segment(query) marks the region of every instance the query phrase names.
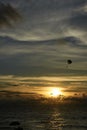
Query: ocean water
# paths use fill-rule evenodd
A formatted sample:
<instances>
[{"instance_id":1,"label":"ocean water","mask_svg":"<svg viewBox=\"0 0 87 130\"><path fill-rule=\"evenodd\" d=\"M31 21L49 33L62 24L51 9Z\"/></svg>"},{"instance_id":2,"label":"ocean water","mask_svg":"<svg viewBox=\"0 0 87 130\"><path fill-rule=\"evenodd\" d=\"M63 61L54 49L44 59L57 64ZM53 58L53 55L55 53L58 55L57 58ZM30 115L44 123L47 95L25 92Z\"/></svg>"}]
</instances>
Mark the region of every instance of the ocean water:
<instances>
[{"instance_id":1,"label":"ocean water","mask_svg":"<svg viewBox=\"0 0 87 130\"><path fill-rule=\"evenodd\" d=\"M43 104L43 105L40 104L39 106L30 104L28 103L9 103L5 102L7 103L1 103L0 106L0 130L14 130L15 126L10 126L9 124L13 121L19 121L21 124L21 128L22 126L23 130L87 130L87 109L84 107L78 106L77 104L77 107L72 107L68 105L69 106L64 105L60 107L61 106L50 105L52 106L47 105L47 106Z\"/></svg>"}]
</instances>

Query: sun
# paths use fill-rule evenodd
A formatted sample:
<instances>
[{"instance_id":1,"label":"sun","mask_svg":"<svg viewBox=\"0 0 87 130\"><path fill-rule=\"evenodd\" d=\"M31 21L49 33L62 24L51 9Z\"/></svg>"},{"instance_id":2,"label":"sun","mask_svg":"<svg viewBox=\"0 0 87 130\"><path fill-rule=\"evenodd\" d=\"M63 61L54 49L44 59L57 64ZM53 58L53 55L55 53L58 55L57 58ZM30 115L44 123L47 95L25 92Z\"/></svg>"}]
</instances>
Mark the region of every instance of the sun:
<instances>
[{"instance_id":1,"label":"sun","mask_svg":"<svg viewBox=\"0 0 87 130\"><path fill-rule=\"evenodd\" d=\"M50 95L53 97L56 97L60 95L62 95L62 93L60 89L56 88L52 88L51 93L50 91Z\"/></svg>"}]
</instances>

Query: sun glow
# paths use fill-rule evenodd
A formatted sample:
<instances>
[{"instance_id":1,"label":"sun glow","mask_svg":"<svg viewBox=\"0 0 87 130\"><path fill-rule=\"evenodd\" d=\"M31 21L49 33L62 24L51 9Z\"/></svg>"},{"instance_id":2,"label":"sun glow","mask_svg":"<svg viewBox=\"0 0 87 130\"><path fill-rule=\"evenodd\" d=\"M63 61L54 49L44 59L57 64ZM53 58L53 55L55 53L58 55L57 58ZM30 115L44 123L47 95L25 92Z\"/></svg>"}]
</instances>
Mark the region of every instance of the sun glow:
<instances>
[{"instance_id":1,"label":"sun glow","mask_svg":"<svg viewBox=\"0 0 87 130\"><path fill-rule=\"evenodd\" d=\"M60 89L56 88L52 88L50 92L50 96L56 97L60 95L62 95L62 93Z\"/></svg>"}]
</instances>

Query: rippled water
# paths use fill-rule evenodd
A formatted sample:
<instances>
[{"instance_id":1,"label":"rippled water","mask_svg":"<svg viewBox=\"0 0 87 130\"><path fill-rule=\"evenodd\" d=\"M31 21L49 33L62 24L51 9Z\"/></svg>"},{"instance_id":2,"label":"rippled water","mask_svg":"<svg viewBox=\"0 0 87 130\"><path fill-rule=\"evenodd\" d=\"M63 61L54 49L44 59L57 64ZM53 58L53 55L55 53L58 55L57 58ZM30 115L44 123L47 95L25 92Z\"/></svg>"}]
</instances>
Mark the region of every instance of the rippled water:
<instances>
[{"instance_id":1,"label":"rippled water","mask_svg":"<svg viewBox=\"0 0 87 130\"><path fill-rule=\"evenodd\" d=\"M40 109L40 105L37 109L35 108L30 108L29 103L28 105L16 106L16 107L12 105L11 107L11 105L7 107L1 107L0 112L0 129L3 130L11 130L15 129L11 126L9 126L9 123L16 120L17 122L18 120L21 124L21 128L22 126L24 130L71 130L87 130L87 111L83 109L79 109L79 107L75 109L73 108L72 110L68 108L66 109L65 110L63 105L63 108L64 109L53 106L51 107L53 108L47 107L45 107Z\"/></svg>"}]
</instances>

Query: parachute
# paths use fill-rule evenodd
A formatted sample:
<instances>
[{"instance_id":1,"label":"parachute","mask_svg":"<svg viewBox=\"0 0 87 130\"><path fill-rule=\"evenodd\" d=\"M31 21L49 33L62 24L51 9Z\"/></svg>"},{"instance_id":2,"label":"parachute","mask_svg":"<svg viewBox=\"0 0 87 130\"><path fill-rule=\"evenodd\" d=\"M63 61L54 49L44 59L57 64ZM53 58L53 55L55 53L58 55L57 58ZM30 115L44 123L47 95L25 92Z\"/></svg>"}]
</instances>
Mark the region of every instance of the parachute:
<instances>
[{"instance_id":1,"label":"parachute","mask_svg":"<svg viewBox=\"0 0 87 130\"><path fill-rule=\"evenodd\" d=\"M67 62L67 66L65 67L69 68L69 65L72 64L72 60L68 59Z\"/></svg>"},{"instance_id":2,"label":"parachute","mask_svg":"<svg viewBox=\"0 0 87 130\"><path fill-rule=\"evenodd\" d=\"M67 64L72 64L72 60L68 59L67 62Z\"/></svg>"}]
</instances>

